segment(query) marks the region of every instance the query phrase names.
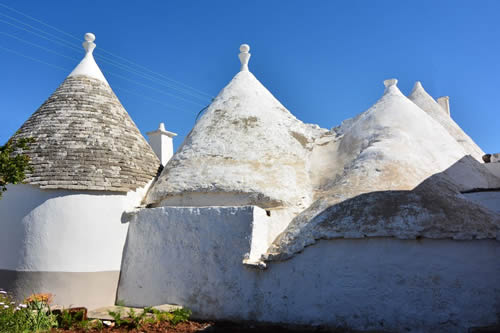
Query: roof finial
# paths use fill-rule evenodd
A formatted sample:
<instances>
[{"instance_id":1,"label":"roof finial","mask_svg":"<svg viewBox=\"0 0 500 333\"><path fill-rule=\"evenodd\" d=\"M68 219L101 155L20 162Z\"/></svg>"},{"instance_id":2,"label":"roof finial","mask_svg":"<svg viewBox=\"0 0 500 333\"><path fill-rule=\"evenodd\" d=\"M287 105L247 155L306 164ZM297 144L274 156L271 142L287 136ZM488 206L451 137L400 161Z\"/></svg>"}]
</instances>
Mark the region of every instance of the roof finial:
<instances>
[{"instance_id":1,"label":"roof finial","mask_svg":"<svg viewBox=\"0 0 500 333\"><path fill-rule=\"evenodd\" d=\"M95 35L91 33L86 33L84 36L85 41L82 44L87 54L88 53L92 53L97 44L93 43L95 39Z\"/></svg>"},{"instance_id":2,"label":"roof finial","mask_svg":"<svg viewBox=\"0 0 500 333\"><path fill-rule=\"evenodd\" d=\"M251 54L249 53L250 47L248 44L242 44L240 47L240 51L239 58L241 63L241 67L240 71L248 71L248 64Z\"/></svg>"},{"instance_id":3,"label":"roof finial","mask_svg":"<svg viewBox=\"0 0 500 333\"><path fill-rule=\"evenodd\" d=\"M397 84L398 80L396 79L388 79L384 81L384 84L386 88L388 88Z\"/></svg>"}]
</instances>

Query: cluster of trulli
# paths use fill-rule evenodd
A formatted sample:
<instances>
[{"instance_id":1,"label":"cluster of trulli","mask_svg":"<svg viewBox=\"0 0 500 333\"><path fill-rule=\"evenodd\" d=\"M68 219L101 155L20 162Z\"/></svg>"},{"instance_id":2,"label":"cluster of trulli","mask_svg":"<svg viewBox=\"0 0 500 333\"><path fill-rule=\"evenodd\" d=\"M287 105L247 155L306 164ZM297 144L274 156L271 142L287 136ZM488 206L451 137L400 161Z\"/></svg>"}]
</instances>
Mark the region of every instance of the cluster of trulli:
<instances>
[{"instance_id":1,"label":"cluster of trulli","mask_svg":"<svg viewBox=\"0 0 500 333\"><path fill-rule=\"evenodd\" d=\"M499 248L500 226L500 166L495 155L485 155L450 117L448 98L432 99L418 81L408 98L398 90L395 79L385 80L385 94L370 109L330 130L297 120L249 71L250 47L244 43L240 48L241 70L205 111L172 159L172 134L162 126L150 134L151 150L109 87L92 56L94 35L86 34L85 58L40 109L22 126L18 136L32 136L36 140L29 152L34 168L25 185L11 186L0 204L1 225L8 233L0 234L0 284L21 294L33 290L55 293L58 303L94 306L120 298L129 305L146 306L173 302L191 308L198 318L249 320L303 324L343 325L358 329L466 331L470 327L494 324L498 319L495 307L500 301L500 275ZM164 169L156 179L160 159Z\"/></svg>"}]
</instances>

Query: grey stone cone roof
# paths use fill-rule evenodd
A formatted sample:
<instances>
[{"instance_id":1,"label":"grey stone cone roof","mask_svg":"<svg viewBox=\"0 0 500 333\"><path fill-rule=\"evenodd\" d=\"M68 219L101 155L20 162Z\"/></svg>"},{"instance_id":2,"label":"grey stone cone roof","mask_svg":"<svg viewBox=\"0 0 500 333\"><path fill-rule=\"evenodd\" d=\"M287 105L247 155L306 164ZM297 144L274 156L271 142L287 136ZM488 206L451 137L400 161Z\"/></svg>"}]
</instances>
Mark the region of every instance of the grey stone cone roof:
<instances>
[{"instance_id":1,"label":"grey stone cone roof","mask_svg":"<svg viewBox=\"0 0 500 333\"><path fill-rule=\"evenodd\" d=\"M15 137L33 137L35 141L27 152L30 157L33 170L24 181L44 189L93 190L122 192L126 192L145 186L157 173L160 162L108 84L100 80L85 75L69 76L31 117L24 123Z\"/></svg>"}]
</instances>

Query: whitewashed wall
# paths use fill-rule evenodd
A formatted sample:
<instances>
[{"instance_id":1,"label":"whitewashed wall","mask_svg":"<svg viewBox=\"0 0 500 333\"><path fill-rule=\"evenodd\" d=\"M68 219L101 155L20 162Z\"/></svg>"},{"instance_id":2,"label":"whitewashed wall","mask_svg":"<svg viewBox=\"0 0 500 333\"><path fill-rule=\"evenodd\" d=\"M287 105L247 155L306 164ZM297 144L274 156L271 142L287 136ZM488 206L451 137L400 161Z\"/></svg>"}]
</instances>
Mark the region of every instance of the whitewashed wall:
<instances>
[{"instance_id":1,"label":"whitewashed wall","mask_svg":"<svg viewBox=\"0 0 500 333\"><path fill-rule=\"evenodd\" d=\"M389 238L320 241L289 260L281 262L269 262L266 271L241 264L252 246L250 237L252 233L256 207L224 207L186 208L162 207L141 210L130 223L118 294L128 305L141 306L168 303L176 303L191 308L197 318L252 320L301 324L321 324L340 325L357 329L376 329L392 331L427 332L466 332L468 327L491 325L497 323L500 306L500 242L492 240L458 241L446 240L400 240Z\"/></svg>"},{"instance_id":2,"label":"whitewashed wall","mask_svg":"<svg viewBox=\"0 0 500 333\"><path fill-rule=\"evenodd\" d=\"M487 191L467 193L461 194L469 200L473 201L486 207L492 211L500 213L500 190L495 191Z\"/></svg>"},{"instance_id":3,"label":"whitewashed wall","mask_svg":"<svg viewBox=\"0 0 500 333\"><path fill-rule=\"evenodd\" d=\"M86 293L92 294L92 290L72 291L72 282L66 277L74 276L74 281L78 281L80 287L85 288L81 280L88 280L91 286L95 286L99 281L90 281L93 276L80 277L63 273L110 272L108 280L117 283L128 225L121 223L122 213L139 205L145 193L145 188L126 194L114 194L107 192L91 192L60 190L42 190L30 185L15 185L8 188L0 202L0 269L3 273L0 282L11 285L15 282L16 292L24 294L52 291L57 292L59 296L56 301L82 305L93 303L89 297L79 298ZM46 278L47 283L41 283L29 276L30 272L42 272L42 279ZM106 302L114 303L116 284L113 289L107 290L108 296ZM62 280L57 285L49 281L57 278ZM12 282L5 276L14 276L16 281ZM46 273L61 273L55 275ZM102 273L99 279L103 279Z\"/></svg>"},{"instance_id":4,"label":"whitewashed wall","mask_svg":"<svg viewBox=\"0 0 500 333\"><path fill-rule=\"evenodd\" d=\"M494 163L485 163L484 166L493 174L498 177L500 177L500 162L496 162Z\"/></svg>"}]
</instances>

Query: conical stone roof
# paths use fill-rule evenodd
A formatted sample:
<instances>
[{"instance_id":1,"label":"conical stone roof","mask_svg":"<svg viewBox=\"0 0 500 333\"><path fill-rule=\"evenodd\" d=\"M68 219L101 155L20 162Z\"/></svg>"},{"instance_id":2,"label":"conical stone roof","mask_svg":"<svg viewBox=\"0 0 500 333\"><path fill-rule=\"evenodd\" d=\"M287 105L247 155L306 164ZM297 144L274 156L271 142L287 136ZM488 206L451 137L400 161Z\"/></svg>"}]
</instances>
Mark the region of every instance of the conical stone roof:
<instances>
[{"instance_id":1,"label":"conical stone roof","mask_svg":"<svg viewBox=\"0 0 500 333\"><path fill-rule=\"evenodd\" d=\"M432 117L445 128L448 132L464 149L466 153L472 155L477 161L482 161L482 157L484 153L478 145L463 131L447 113L424 89L421 83L417 80L411 93L408 97L413 102Z\"/></svg>"},{"instance_id":2,"label":"conical stone roof","mask_svg":"<svg viewBox=\"0 0 500 333\"><path fill-rule=\"evenodd\" d=\"M322 156L323 159L330 158L336 167L327 177L329 181L322 186L325 193L334 192L341 197L346 198L365 192L380 190L408 190L413 188L426 178L445 169L466 155L463 149L450 135L443 127L401 93L396 84L397 80L393 79L384 81L386 88L384 94L372 107L354 118L344 121L342 125L332 130L335 135L332 141L337 147L329 156ZM314 170L315 173L323 173L322 170ZM336 179L332 184L331 179Z\"/></svg>"},{"instance_id":3,"label":"conical stone roof","mask_svg":"<svg viewBox=\"0 0 500 333\"><path fill-rule=\"evenodd\" d=\"M323 183L316 188L315 202L295 218L271 246L265 259L286 259L320 239L378 237L393 237L405 239L413 239L418 237L437 238L495 238L500 229L500 215L468 201L459 195L461 190L473 188L480 184L496 187L500 186L500 180L493 176L478 162L467 156L462 146L437 121L402 94L396 85L397 80L385 80L386 89L384 95L371 108L354 118L347 121L317 142L321 143L315 150L330 145L330 155L322 154L322 159L329 161L312 172L316 174L325 174Z\"/></svg>"},{"instance_id":4,"label":"conical stone roof","mask_svg":"<svg viewBox=\"0 0 500 333\"><path fill-rule=\"evenodd\" d=\"M196 124L179 149L166 166L158 180L148 194L147 203L159 205L255 205L265 208L296 207L302 210L311 203L308 157L314 138L325 131L316 126L305 124L298 120L266 89L248 69L247 62L250 55L248 46L242 45L241 50L242 69L219 94Z\"/></svg>"},{"instance_id":5,"label":"conical stone roof","mask_svg":"<svg viewBox=\"0 0 500 333\"><path fill-rule=\"evenodd\" d=\"M30 157L33 170L25 179L26 183L45 189L91 190L125 192L145 186L156 175L160 164L158 159L110 87L92 56L95 36L86 33L84 46L87 51L83 60L58 88L20 128L14 137L31 137L35 139L27 153Z\"/></svg>"}]
</instances>

